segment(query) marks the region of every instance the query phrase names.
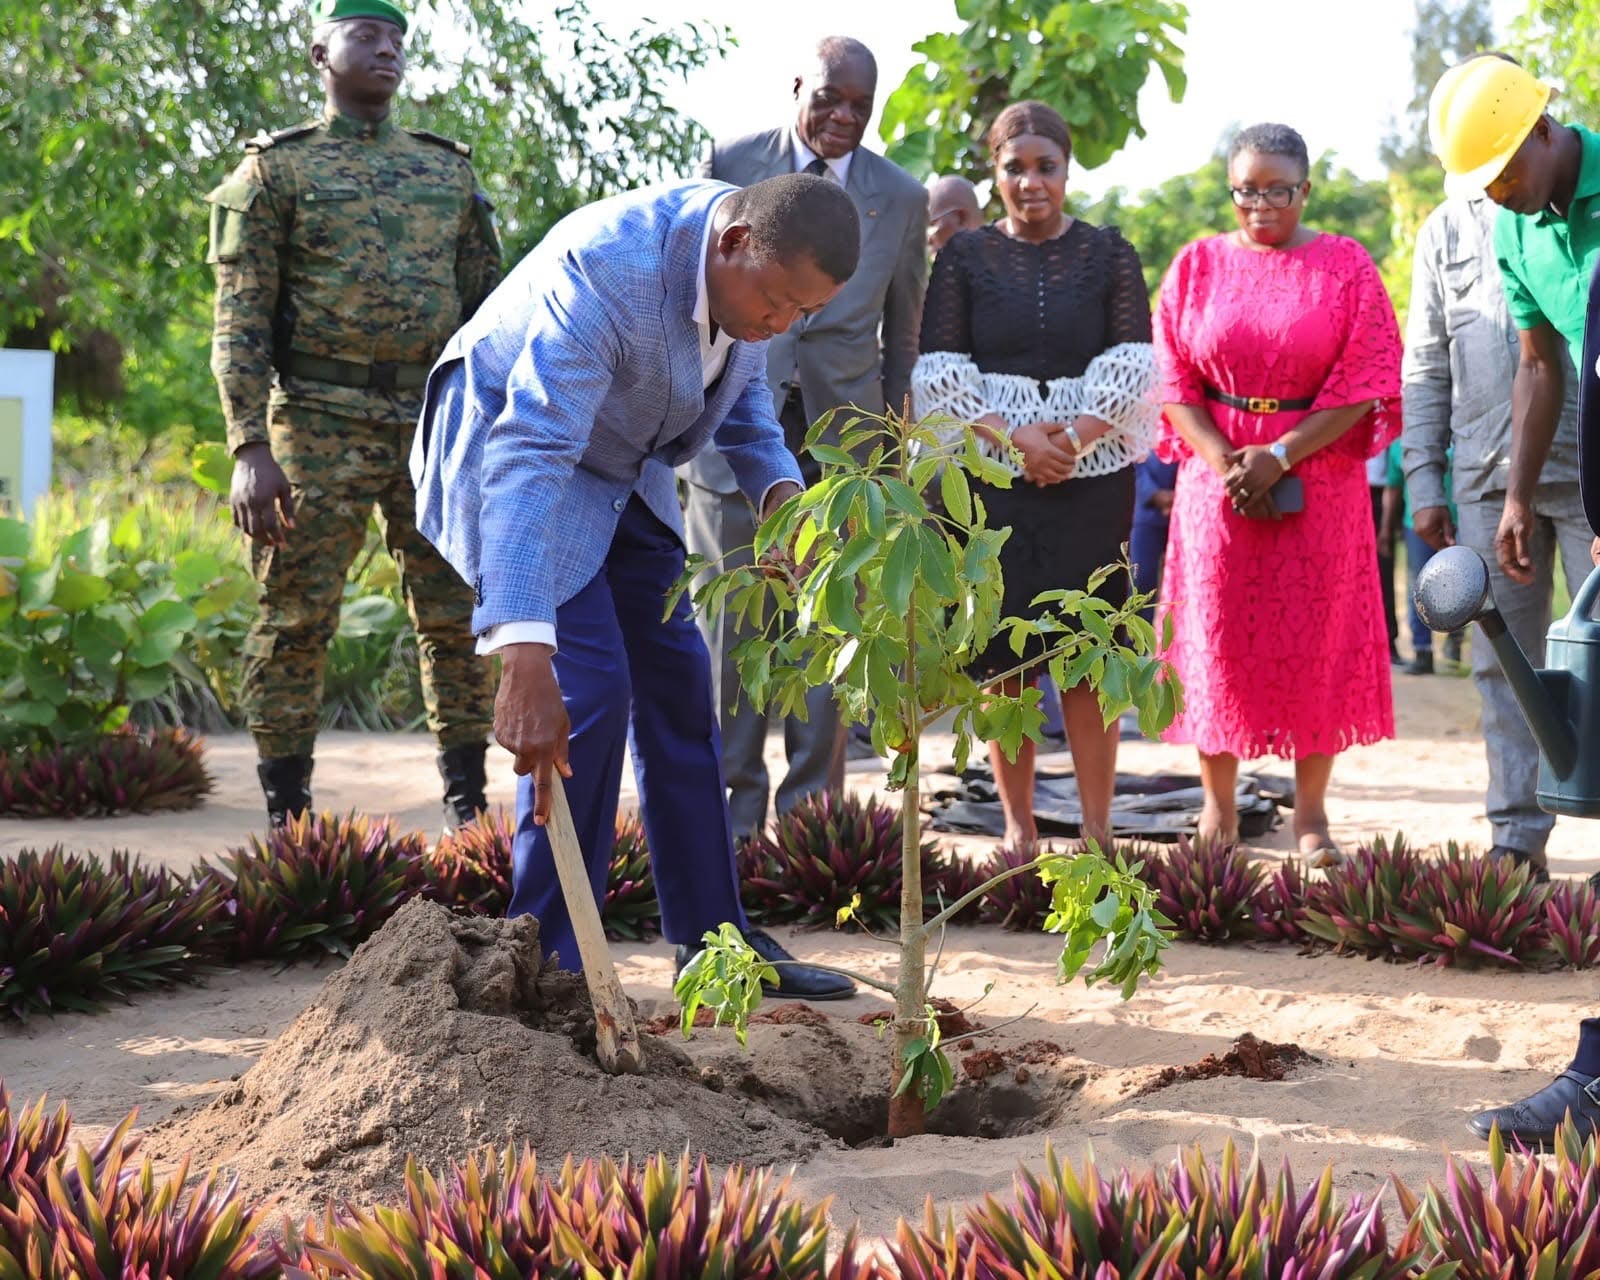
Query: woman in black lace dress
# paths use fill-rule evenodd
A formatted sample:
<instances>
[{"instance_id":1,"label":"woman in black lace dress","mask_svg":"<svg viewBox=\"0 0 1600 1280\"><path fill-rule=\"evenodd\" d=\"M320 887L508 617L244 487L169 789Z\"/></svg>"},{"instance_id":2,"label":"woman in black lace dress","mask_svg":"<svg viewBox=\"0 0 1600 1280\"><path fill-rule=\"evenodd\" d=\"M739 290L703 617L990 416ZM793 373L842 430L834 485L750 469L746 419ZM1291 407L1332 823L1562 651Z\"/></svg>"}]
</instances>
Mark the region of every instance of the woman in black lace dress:
<instances>
[{"instance_id":1,"label":"woman in black lace dress","mask_svg":"<svg viewBox=\"0 0 1600 1280\"><path fill-rule=\"evenodd\" d=\"M1155 424L1150 310L1138 255L1115 229L1090 226L1063 213L1071 134L1061 116L1043 103L1028 101L1003 110L988 133L997 188L1007 215L994 224L958 234L940 251L928 285L913 391L917 414L941 413L978 425L990 455L1008 462L1007 439L1023 460L1011 489L980 486L990 525L1014 530L1002 551L1005 615L1036 616L1033 598L1045 590L1084 588L1093 570L1119 560L1133 522L1136 461L1148 451ZM1094 690L1082 683L1062 693L1062 709L1083 809L1084 835L1107 840L1114 785L1118 726L1105 727ZM1013 763L991 742L991 759L1006 815L1006 842L1014 849L1029 850L1038 842L1033 814L1034 748L1026 740ZM972 666L978 678L996 677L1018 663L1004 634ZM1100 595L1124 601L1130 588L1125 572L1102 585Z\"/></svg>"}]
</instances>

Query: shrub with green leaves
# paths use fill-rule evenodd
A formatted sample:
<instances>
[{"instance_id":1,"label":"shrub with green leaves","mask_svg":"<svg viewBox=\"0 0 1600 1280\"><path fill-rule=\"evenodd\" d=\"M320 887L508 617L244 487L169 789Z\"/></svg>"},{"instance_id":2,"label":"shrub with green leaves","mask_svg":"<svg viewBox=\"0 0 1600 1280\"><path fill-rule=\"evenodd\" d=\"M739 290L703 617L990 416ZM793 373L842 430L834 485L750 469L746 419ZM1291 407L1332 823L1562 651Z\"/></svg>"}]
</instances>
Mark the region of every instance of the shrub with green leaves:
<instances>
[{"instance_id":1,"label":"shrub with green leaves","mask_svg":"<svg viewBox=\"0 0 1600 1280\"><path fill-rule=\"evenodd\" d=\"M1309 1192L1299 1194L1286 1160L1277 1178L1270 1180L1256 1157L1243 1169L1231 1140L1214 1163L1196 1146L1164 1169L1104 1177L1090 1159L1081 1174L1047 1147L1044 1176L1021 1170L1009 1201L990 1196L968 1211L959 1228L949 1217L941 1222L931 1207L920 1231L902 1221L891 1252L901 1280L956 1280L967 1277L1016 1280L1047 1274L1065 1280L1107 1280L1119 1276L1174 1280L1220 1276L1260 1278L1316 1277L1320 1280L1447 1280L1449 1269L1420 1270L1418 1233L1411 1229L1391 1245L1379 1201L1366 1202L1358 1196L1341 1205L1333 1198L1331 1166Z\"/></svg>"},{"instance_id":2,"label":"shrub with green leaves","mask_svg":"<svg viewBox=\"0 0 1600 1280\"><path fill-rule=\"evenodd\" d=\"M235 727L241 646L255 613L256 590L240 534L233 528L225 500L187 483L155 487L120 474L81 488L54 490L36 505L31 524L35 545L45 553L56 553L74 533L103 519L114 520L118 537L129 551L154 565L169 566L178 597L192 602L197 621L182 647L173 657L174 679L166 692L134 702L132 716L136 723L180 725L209 732Z\"/></svg>"},{"instance_id":3,"label":"shrub with green leaves","mask_svg":"<svg viewBox=\"0 0 1600 1280\"><path fill-rule=\"evenodd\" d=\"M13 751L83 743L123 728L133 703L163 697L173 685L177 660L200 623L200 607L221 608L230 584L178 576L171 565L142 556L136 522L125 517L115 525L103 518L63 539L58 550L42 551L33 545L27 525L13 519L0 519L0 746Z\"/></svg>"},{"instance_id":4,"label":"shrub with green leaves","mask_svg":"<svg viewBox=\"0 0 1600 1280\"><path fill-rule=\"evenodd\" d=\"M1277 864L1265 877L1252 907L1252 927L1256 936L1266 941L1304 942L1306 936L1303 923L1306 906L1306 883L1302 865L1296 858L1290 857Z\"/></svg>"},{"instance_id":5,"label":"shrub with green leaves","mask_svg":"<svg viewBox=\"0 0 1600 1280\"><path fill-rule=\"evenodd\" d=\"M123 729L92 740L41 748L0 750L0 817L84 817L185 810L198 806L215 786L204 765L202 741L180 728L139 732Z\"/></svg>"},{"instance_id":6,"label":"shrub with green leaves","mask_svg":"<svg viewBox=\"0 0 1600 1280\"><path fill-rule=\"evenodd\" d=\"M225 927L221 894L214 885L189 883L164 868L147 866L125 852L112 852L107 865L95 855L75 855L54 847L42 853L28 848L0 860L0 1016L23 1020L33 1013L99 1010L107 998L127 998L131 993L195 978L208 972L205 961L216 950L218 933Z\"/></svg>"},{"instance_id":7,"label":"shrub with green leaves","mask_svg":"<svg viewBox=\"0 0 1600 1280\"><path fill-rule=\"evenodd\" d=\"M808 1207L789 1201L788 1180L734 1166L718 1177L701 1161L657 1155L640 1163L587 1160L577 1165L570 1155L554 1178L541 1173L533 1154L488 1150L456 1167L442 1181L408 1163L404 1206L385 1209L349 1208L329 1216L286 1252L296 1258L295 1273L315 1279L410 1280L419 1276L484 1276L617 1277L621 1280L869 1280L879 1274L872 1263L856 1263L853 1232L846 1232L831 1265L826 1206Z\"/></svg>"},{"instance_id":8,"label":"shrub with green leaves","mask_svg":"<svg viewBox=\"0 0 1600 1280\"><path fill-rule=\"evenodd\" d=\"M505 916L512 897L512 846L515 833L514 820L503 807L498 807L441 839L427 855L425 897L478 914ZM643 940L660 934L660 911L650 867L650 855L642 823L636 814L618 813L601 922L611 940Z\"/></svg>"},{"instance_id":9,"label":"shrub with green leaves","mask_svg":"<svg viewBox=\"0 0 1600 1280\"><path fill-rule=\"evenodd\" d=\"M637 814L619 814L609 866L606 890L601 910L602 922L609 939L639 941L659 936L661 928L659 903L651 872L650 853L642 821Z\"/></svg>"},{"instance_id":10,"label":"shrub with green leaves","mask_svg":"<svg viewBox=\"0 0 1600 1280\"><path fill-rule=\"evenodd\" d=\"M515 832L514 820L502 806L498 806L443 837L426 854L424 897L480 915L505 916L512 896L512 846Z\"/></svg>"},{"instance_id":11,"label":"shrub with green leaves","mask_svg":"<svg viewBox=\"0 0 1600 1280\"><path fill-rule=\"evenodd\" d=\"M195 880L216 890L232 923L227 936L228 958L237 961L257 959L289 960L330 954L346 957L424 886L426 839L421 833L401 834L393 822L354 814L308 813L261 837L252 836L248 847L224 854L216 867L202 861Z\"/></svg>"},{"instance_id":12,"label":"shrub with green leaves","mask_svg":"<svg viewBox=\"0 0 1600 1280\"><path fill-rule=\"evenodd\" d=\"M1156 891L1159 910L1175 924L1179 937L1208 944L1247 940L1255 936L1254 911L1259 894L1263 893L1265 877L1262 864L1252 862L1240 845L1217 842L1194 842L1181 834L1174 846L1162 852L1145 851L1145 877Z\"/></svg>"},{"instance_id":13,"label":"shrub with green leaves","mask_svg":"<svg viewBox=\"0 0 1600 1280\"><path fill-rule=\"evenodd\" d=\"M40 1096L31 1107L15 1105L3 1079L0 1079L0 1207L15 1208L14 1187L19 1177L28 1177L36 1182L44 1180L46 1168L65 1152L71 1118L64 1103L51 1117L45 1114L46 1099Z\"/></svg>"},{"instance_id":14,"label":"shrub with green leaves","mask_svg":"<svg viewBox=\"0 0 1600 1280\"><path fill-rule=\"evenodd\" d=\"M158 1178L148 1158L131 1168L134 1145L127 1137L135 1116L130 1114L112 1133L96 1156L80 1150L75 1161L59 1156L45 1164L41 1177L21 1172L0 1189L0 1277L33 1280L94 1280L101 1277L162 1277L166 1280L263 1280L281 1275L280 1258L256 1234L267 1216L267 1208L245 1209L235 1179L223 1186L215 1172L198 1186L189 1186L187 1159L169 1178Z\"/></svg>"},{"instance_id":15,"label":"shrub with green leaves","mask_svg":"<svg viewBox=\"0 0 1600 1280\"><path fill-rule=\"evenodd\" d=\"M1469 1164L1449 1155L1443 1187L1430 1183L1420 1201L1404 1185L1396 1183L1403 1209L1412 1216L1431 1253L1430 1261L1441 1275L1452 1269L1455 1280L1504 1280L1508 1277L1527 1277L1531 1280L1585 1280L1600 1273L1600 1159L1593 1130L1580 1131L1569 1119L1556 1133L1553 1161L1509 1156L1497 1128L1490 1134L1489 1175L1485 1182Z\"/></svg>"},{"instance_id":16,"label":"shrub with green leaves","mask_svg":"<svg viewBox=\"0 0 1600 1280\"><path fill-rule=\"evenodd\" d=\"M232 462L220 444L208 459L205 487L186 482L157 488L119 476L75 489L53 491L37 505L30 529L39 556L56 555L78 531L106 519L133 555L168 574L178 595L193 606L197 621L181 649L172 657L172 682L160 692L133 700L131 717L140 726L181 725L209 732L241 726L239 695L243 642L257 615L257 594L244 539L232 525L226 501ZM398 574L374 521L369 523L366 542L345 584L339 625L330 644L324 683L323 727L375 731L416 728L424 718L416 640L400 590Z\"/></svg>"},{"instance_id":17,"label":"shrub with green leaves","mask_svg":"<svg viewBox=\"0 0 1600 1280\"><path fill-rule=\"evenodd\" d=\"M1395 908L1405 901L1408 886L1420 875L1422 860L1398 833L1392 844L1379 837L1369 847L1359 848L1342 863L1328 869L1322 879L1308 883L1302 927L1309 936L1333 945L1336 949L1371 956L1393 956L1399 953L1393 928Z\"/></svg>"},{"instance_id":18,"label":"shrub with green leaves","mask_svg":"<svg viewBox=\"0 0 1600 1280\"><path fill-rule=\"evenodd\" d=\"M1600 965L1600 896L1590 884L1563 882L1552 886L1543 904L1543 936L1542 953L1536 957L1536 963L1546 967L1590 968Z\"/></svg>"},{"instance_id":19,"label":"shrub with green leaves","mask_svg":"<svg viewBox=\"0 0 1600 1280\"><path fill-rule=\"evenodd\" d=\"M1107 726L1134 708L1147 735L1158 735L1181 707L1181 692L1171 667L1156 654L1156 632L1140 614L1149 598L1136 592L1120 606L1093 593L1126 563L1097 570L1084 590L1047 591L1035 599L1036 618L1004 617L1000 552L1011 530L988 528L984 500L968 477L1004 488L1014 479L1007 468L983 453L969 425L844 410L837 445L823 439L839 412L826 413L809 430L804 447L824 466L820 481L784 503L758 528L749 562L727 571L693 558L674 595L693 589L697 610L737 617L747 633L732 655L751 703L783 716L800 710L810 688L829 685L846 723L870 723L873 747L890 760L888 787L902 792L898 981L862 980L895 996L890 1136L921 1132L926 1107L937 1102L953 1073L936 1037L927 986L927 944L966 902L957 902L927 920L920 824L920 740L925 729L949 715L959 772L979 739L997 742L1011 756L1042 733L1041 690L1025 682L1014 697L991 687L1035 667L1047 667L1058 689L1095 689ZM1104 943L1104 957L1087 978L1111 980L1129 994L1140 975L1155 971L1168 938L1151 892L1122 860L1111 861L1092 848L1071 862L1041 862L1037 870L1052 882L1051 926L1068 935L1060 966L1063 981L1086 968L1092 949ZM704 1004L742 1026L762 962L727 928L707 932L706 946L685 969L674 989L684 1010ZM968 668L997 636L1004 636L1019 660L980 686Z\"/></svg>"},{"instance_id":20,"label":"shrub with green leaves","mask_svg":"<svg viewBox=\"0 0 1600 1280\"><path fill-rule=\"evenodd\" d=\"M1392 906L1393 921L1388 926L1399 954L1446 965L1498 964L1514 968L1537 955L1543 944L1545 922L1543 909L1546 890L1532 883L1532 867L1510 860L1465 855L1451 842L1441 858L1424 859L1418 873L1405 885L1402 898Z\"/></svg>"},{"instance_id":21,"label":"shrub with green leaves","mask_svg":"<svg viewBox=\"0 0 1600 1280\"><path fill-rule=\"evenodd\" d=\"M999 845L982 865L982 882L988 886L979 902L980 921L1018 932L1035 932L1042 929L1050 911L1052 894L1038 875L1026 873L1035 865L1036 855ZM1045 846L1046 856L1055 852L1051 846Z\"/></svg>"},{"instance_id":22,"label":"shrub with green leaves","mask_svg":"<svg viewBox=\"0 0 1600 1280\"><path fill-rule=\"evenodd\" d=\"M851 792L823 791L804 798L738 849L739 880L747 898L747 910L758 923L818 928L835 928L841 910L849 908L846 924L876 932L894 932L899 926L902 891L902 813L872 795L864 800ZM953 902L950 857L929 840L920 844L924 909L938 910L941 901Z\"/></svg>"}]
</instances>

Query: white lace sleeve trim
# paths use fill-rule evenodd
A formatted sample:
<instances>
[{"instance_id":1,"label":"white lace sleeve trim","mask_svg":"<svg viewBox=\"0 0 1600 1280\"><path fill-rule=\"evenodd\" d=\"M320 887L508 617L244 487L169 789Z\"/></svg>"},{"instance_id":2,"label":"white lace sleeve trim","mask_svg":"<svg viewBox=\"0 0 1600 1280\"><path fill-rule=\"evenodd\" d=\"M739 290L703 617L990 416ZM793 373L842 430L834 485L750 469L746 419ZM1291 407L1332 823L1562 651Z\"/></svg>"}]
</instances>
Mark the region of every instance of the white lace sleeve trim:
<instances>
[{"instance_id":1,"label":"white lace sleeve trim","mask_svg":"<svg viewBox=\"0 0 1600 1280\"><path fill-rule=\"evenodd\" d=\"M952 352L930 352L919 357L912 374L913 405L917 416L949 419L938 428L942 437L954 443L962 427L991 412L1001 415L1012 427L1038 422L1070 422L1085 412L1109 422L1111 430L1092 443L1077 464L1073 477L1108 475L1144 458L1152 445L1160 410L1153 397L1156 375L1152 345L1147 343L1127 343L1114 346L1093 359L1081 377L1049 380L1042 396L1037 380L1022 376L980 372L969 356ZM1019 472L1009 453L985 441L978 442L982 452Z\"/></svg>"}]
</instances>

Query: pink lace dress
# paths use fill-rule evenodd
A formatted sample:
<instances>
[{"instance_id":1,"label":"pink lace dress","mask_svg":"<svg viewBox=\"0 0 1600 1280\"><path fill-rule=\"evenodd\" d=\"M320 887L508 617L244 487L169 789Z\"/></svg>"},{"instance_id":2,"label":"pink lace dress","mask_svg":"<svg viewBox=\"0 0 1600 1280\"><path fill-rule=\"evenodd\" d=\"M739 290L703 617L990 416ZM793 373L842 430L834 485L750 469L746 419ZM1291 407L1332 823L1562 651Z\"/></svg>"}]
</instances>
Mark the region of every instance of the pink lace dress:
<instances>
[{"instance_id":1,"label":"pink lace dress","mask_svg":"<svg viewBox=\"0 0 1600 1280\"><path fill-rule=\"evenodd\" d=\"M1308 411L1253 414L1206 398L1207 387L1240 396L1312 399L1315 410L1373 401L1374 408L1336 442L1293 468L1304 488L1304 510L1275 523L1235 515L1220 476L1191 451L1169 422L1162 423L1157 452L1179 464L1160 607L1174 627L1168 655L1183 684L1186 706L1166 740L1191 743L1207 754L1301 758L1394 736L1386 630L1374 566L1375 538L1364 463L1399 432L1401 340L1392 308L1370 255L1354 240L1325 233L1299 248L1261 253L1221 235L1192 243L1179 253L1163 282L1155 318L1159 402L1202 405L1234 446L1272 443Z\"/></svg>"}]
</instances>

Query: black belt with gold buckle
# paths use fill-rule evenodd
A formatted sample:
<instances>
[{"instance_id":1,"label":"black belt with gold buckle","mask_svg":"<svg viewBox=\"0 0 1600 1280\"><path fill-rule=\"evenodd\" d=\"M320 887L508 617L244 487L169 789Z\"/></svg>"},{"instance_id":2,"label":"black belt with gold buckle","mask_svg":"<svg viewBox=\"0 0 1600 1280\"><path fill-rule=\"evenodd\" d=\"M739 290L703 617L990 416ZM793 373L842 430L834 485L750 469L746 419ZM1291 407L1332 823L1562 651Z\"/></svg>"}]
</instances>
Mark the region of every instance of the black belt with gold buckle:
<instances>
[{"instance_id":1,"label":"black belt with gold buckle","mask_svg":"<svg viewBox=\"0 0 1600 1280\"><path fill-rule=\"evenodd\" d=\"M1313 398L1286 399L1269 397L1244 397L1226 393L1214 388L1206 388L1206 398L1218 401L1231 407L1255 414L1273 414L1283 411L1310 410L1315 402Z\"/></svg>"}]
</instances>

